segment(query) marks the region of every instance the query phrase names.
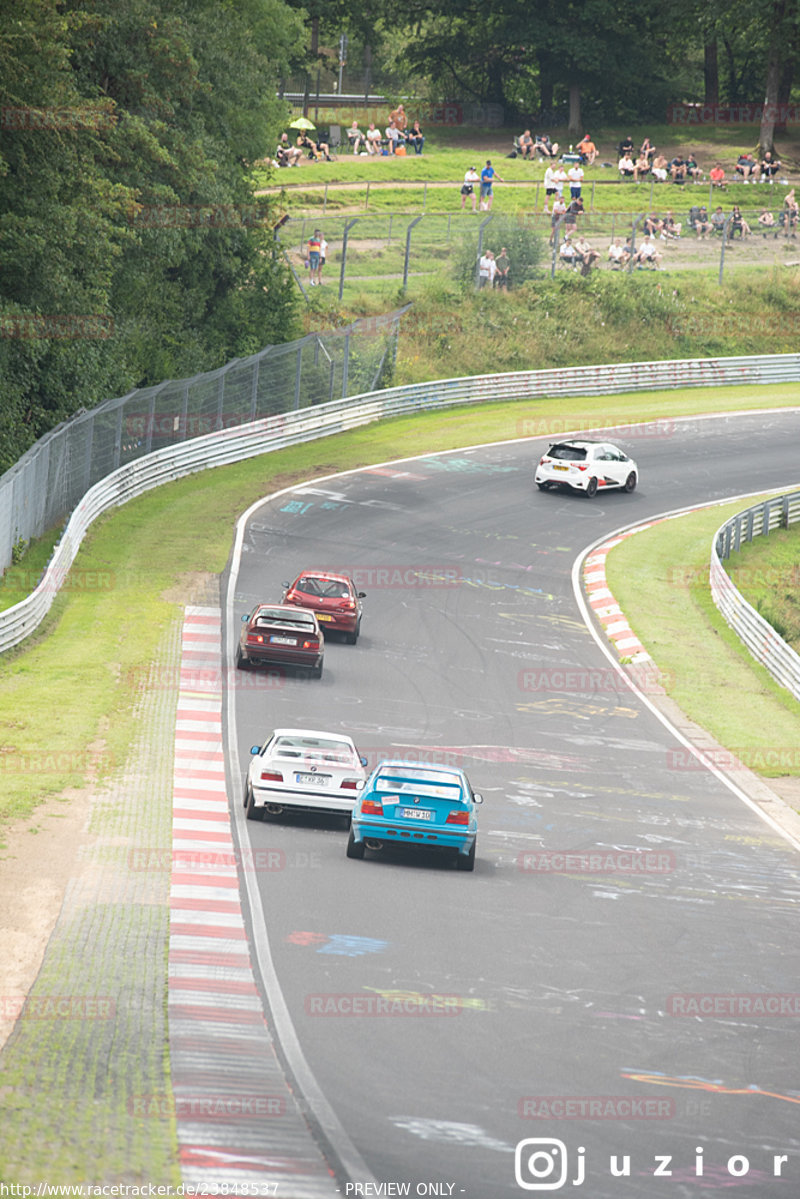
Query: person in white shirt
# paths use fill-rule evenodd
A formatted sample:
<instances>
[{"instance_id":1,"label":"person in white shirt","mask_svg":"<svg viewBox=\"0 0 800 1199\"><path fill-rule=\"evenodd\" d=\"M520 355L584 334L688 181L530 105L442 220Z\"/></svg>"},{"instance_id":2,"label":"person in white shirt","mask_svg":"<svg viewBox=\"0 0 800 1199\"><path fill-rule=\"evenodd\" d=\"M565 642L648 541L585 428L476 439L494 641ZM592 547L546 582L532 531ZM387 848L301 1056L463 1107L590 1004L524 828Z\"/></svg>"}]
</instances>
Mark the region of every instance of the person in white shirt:
<instances>
[{"instance_id":1,"label":"person in white shirt","mask_svg":"<svg viewBox=\"0 0 800 1199\"><path fill-rule=\"evenodd\" d=\"M544 176L545 200L544 212L549 213L549 202L551 197L556 195L557 192L555 180L555 169L551 163L546 168Z\"/></svg>"},{"instance_id":2,"label":"person in white shirt","mask_svg":"<svg viewBox=\"0 0 800 1199\"><path fill-rule=\"evenodd\" d=\"M496 270L494 255L492 251L486 251L479 261L479 288L491 287L493 283Z\"/></svg>"},{"instance_id":3,"label":"person in white shirt","mask_svg":"<svg viewBox=\"0 0 800 1199\"><path fill-rule=\"evenodd\" d=\"M365 143L365 136L359 129L357 120L354 120L347 131L347 136L353 151L356 156L360 151L361 145Z\"/></svg>"},{"instance_id":4,"label":"person in white shirt","mask_svg":"<svg viewBox=\"0 0 800 1199\"><path fill-rule=\"evenodd\" d=\"M578 162L572 165L567 173L570 185L570 194L573 199L580 197L581 193L582 183L584 176L584 171L582 167Z\"/></svg>"},{"instance_id":5,"label":"person in white shirt","mask_svg":"<svg viewBox=\"0 0 800 1199\"><path fill-rule=\"evenodd\" d=\"M477 211L477 199L474 188L480 181L480 177L474 167L470 167L465 174L463 183L461 187L461 208L464 209L467 196L471 197L473 214Z\"/></svg>"},{"instance_id":6,"label":"person in white shirt","mask_svg":"<svg viewBox=\"0 0 800 1199\"><path fill-rule=\"evenodd\" d=\"M400 132L394 122L395 121L391 121L385 131L386 137L389 141L389 150L390 154L394 154L399 143L400 139Z\"/></svg>"},{"instance_id":7,"label":"person in white shirt","mask_svg":"<svg viewBox=\"0 0 800 1199\"><path fill-rule=\"evenodd\" d=\"M370 123L365 137L368 154L373 155L380 154L382 137L380 130L376 129L374 123Z\"/></svg>"}]
</instances>

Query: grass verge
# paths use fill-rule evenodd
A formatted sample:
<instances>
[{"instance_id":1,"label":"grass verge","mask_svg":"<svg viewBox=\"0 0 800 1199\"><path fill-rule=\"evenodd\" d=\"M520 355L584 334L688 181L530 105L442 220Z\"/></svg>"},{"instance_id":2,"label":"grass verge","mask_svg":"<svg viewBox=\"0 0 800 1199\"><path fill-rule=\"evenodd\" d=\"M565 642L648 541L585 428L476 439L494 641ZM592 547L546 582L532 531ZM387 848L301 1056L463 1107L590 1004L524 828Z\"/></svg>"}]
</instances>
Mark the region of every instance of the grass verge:
<instances>
[{"instance_id":1,"label":"grass verge","mask_svg":"<svg viewBox=\"0 0 800 1199\"><path fill-rule=\"evenodd\" d=\"M77 578L103 577L102 587L64 589L43 627L21 647L0 660L0 732L2 736L0 822L28 814L44 801L57 802L62 790L111 773L125 762L136 728L136 703L146 691L156 647L199 582L220 573L227 561L235 519L253 500L291 482L384 460L494 440L557 435L569 427L601 426L704 412L788 406L800 404L800 385L768 388L736 387L515 402L404 417L185 479L158 489L103 517L91 530L72 569ZM638 597L630 600L632 617L646 604Z\"/></svg>"},{"instance_id":2,"label":"grass verge","mask_svg":"<svg viewBox=\"0 0 800 1199\"><path fill-rule=\"evenodd\" d=\"M666 678L666 691L686 714L757 773L767 777L800 776L800 756L794 750L798 743L798 704L752 657L713 605L708 584L708 562L712 536L728 517L759 499L737 501L666 521L624 540L608 554L606 570L609 586L634 630Z\"/></svg>"}]
</instances>

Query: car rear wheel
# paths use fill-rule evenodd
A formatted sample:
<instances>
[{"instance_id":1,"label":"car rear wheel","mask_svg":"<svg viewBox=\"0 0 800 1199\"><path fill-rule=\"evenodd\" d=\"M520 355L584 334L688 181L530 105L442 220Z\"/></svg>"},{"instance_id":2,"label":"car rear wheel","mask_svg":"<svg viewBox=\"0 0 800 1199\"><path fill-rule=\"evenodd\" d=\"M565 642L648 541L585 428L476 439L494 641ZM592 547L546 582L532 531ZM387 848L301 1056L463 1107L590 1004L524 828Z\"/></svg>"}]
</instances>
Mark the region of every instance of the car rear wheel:
<instances>
[{"instance_id":1,"label":"car rear wheel","mask_svg":"<svg viewBox=\"0 0 800 1199\"><path fill-rule=\"evenodd\" d=\"M629 473L624 486L624 490L629 493L635 490L637 483L637 478L636 473L632 471Z\"/></svg>"},{"instance_id":2,"label":"car rear wheel","mask_svg":"<svg viewBox=\"0 0 800 1199\"><path fill-rule=\"evenodd\" d=\"M598 488L598 482L596 477L591 477L588 482L587 486L585 490L585 494L589 499L596 495Z\"/></svg>"},{"instance_id":3,"label":"car rear wheel","mask_svg":"<svg viewBox=\"0 0 800 1199\"><path fill-rule=\"evenodd\" d=\"M537 482L536 485L540 491L547 491L549 486L547 482Z\"/></svg>"},{"instance_id":4,"label":"car rear wheel","mask_svg":"<svg viewBox=\"0 0 800 1199\"><path fill-rule=\"evenodd\" d=\"M357 643L360 632L360 618L355 629L352 633L346 635L346 642L353 645Z\"/></svg>"},{"instance_id":5,"label":"car rear wheel","mask_svg":"<svg viewBox=\"0 0 800 1199\"><path fill-rule=\"evenodd\" d=\"M323 663L321 662L316 666L311 668L311 677L318 679L322 677L323 671Z\"/></svg>"},{"instance_id":6,"label":"car rear wheel","mask_svg":"<svg viewBox=\"0 0 800 1199\"><path fill-rule=\"evenodd\" d=\"M249 661L243 657L241 646L238 646L236 653L236 669L245 670L249 668Z\"/></svg>"},{"instance_id":7,"label":"car rear wheel","mask_svg":"<svg viewBox=\"0 0 800 1199\"><path fill-rule=\"evenodd\" d=\"M253 788L249 788L249 789L246 806L246 818L249 820L257 820L261 819L261 811L255 807Z\"/></svg>"},{"instance_id":8,"label":"car rear wheel","mask_svg":"<svg viewBox=\"0 0 800 1199\"><path fill-rule=\"evenodd\" d=\"M347 845L346 856L351 859L364 859L365 847L363 842L357 842L351 829Z\"/></svg>"},{"instance_id":9,"label":"car rear wheel","mask_svg":"<svg viewBox=\"0 0 800 1199\"><path fill-rule=\"evenodd\" d=\"M459 853L456 859L456 866L458 870L470 872L474 870L476 850L476 841L473 842L467 855L463 855Z\"/></svg>"}]
</instances>

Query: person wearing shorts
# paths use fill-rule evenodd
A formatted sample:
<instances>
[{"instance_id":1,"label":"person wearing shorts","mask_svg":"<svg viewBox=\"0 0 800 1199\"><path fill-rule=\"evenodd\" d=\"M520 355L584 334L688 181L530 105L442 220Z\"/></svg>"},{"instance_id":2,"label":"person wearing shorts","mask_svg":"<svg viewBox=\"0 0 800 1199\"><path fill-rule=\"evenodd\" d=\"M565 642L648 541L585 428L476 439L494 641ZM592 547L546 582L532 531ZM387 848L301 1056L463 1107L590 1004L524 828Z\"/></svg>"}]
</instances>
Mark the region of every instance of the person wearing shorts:
<instances>
[{"instance_id":1,"label":"person wearing shorts","mask_svg":"<svg viewBox=\"0 0 800 1199\"><path fill-rule=\"evenodd\" d=\"M320 271L321 253L323 239L320 230L315 230L311 238L308 239L308 261L310 273L310 285L315 286L320 282L319 275Z\"/></svg>"},{"instance_id":2,"label":"person wearing shorts","mask_svg":"<svg viewBox=\"0 0 800 1199\"><path fill-rule=\"evenodd\" d=\"M491 160L487 160L480 177L480 186L481 208L487 211L491 210L493 199L493 181L495 177L499 182L504 182L492 166Z\"/></svg>"},{"instance_id":3,"label":"person wearing shorts","mask_svg":"<svg viewBox=\"0 0 800 1199\"><path fill-rule=\"evenodd\" d=\"M474 191L474 186L480 182L480 178L474 167L470 167L465 174L463 183L461 187L461 208L464 209L467 196L471 197L473 214L477 211L476 204L476 199Z\"/></svg>"},{"instance_id":4,"label":"person wearing shorts","mask_svg":"<svg viewBox=\"0 0 800 1199\"><path fill-rule=\"evenodd\" d=\"M556 195L557 191L555 179L555 169L552 165L548 165L545 171L544 177L545 197L544 213L549 213L549 205L552 197Z\"/></svg>"}]
</instances>

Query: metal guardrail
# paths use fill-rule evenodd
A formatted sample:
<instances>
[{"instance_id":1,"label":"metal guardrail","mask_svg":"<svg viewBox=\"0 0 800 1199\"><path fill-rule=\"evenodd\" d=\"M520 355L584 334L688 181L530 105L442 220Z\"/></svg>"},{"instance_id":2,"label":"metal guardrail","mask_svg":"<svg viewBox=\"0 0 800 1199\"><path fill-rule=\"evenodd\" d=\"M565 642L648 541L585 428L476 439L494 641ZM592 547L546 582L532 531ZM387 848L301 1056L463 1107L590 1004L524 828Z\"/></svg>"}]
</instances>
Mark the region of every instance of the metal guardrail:
<instances>
[{"instance_id":1,"label":"metal guardrail","mask_svg":"<svg viewBox=\"0 0 800 1199\"><path fill-rule=\"evenodd\" d=\"M762 384L800 381L800 354L619 364L517 372L440 380L374 392L275 415L172 445L138 458L113 471L89 489L76 506L38 586L28 597L0 614L0 653L12 648L35 630L48 612L91 523L104 512L162 484L210 467L228 464L357 427L387 417L454 406L542 397L595 395L631 391L731 384Z\"/></svg>"},{"instance_id":2,"label":"metal guardrail","mask_svg":"<svg viewBox=\"0 0 800 1199\"><path fill-rule=\"evenodd\" d=\"M717 530L712 543L710 566L710 585L713 601L729 626L734 630L748 650L794 698L800 700L800 655L782 639L770 623L747 602L721 564L744 543L760 535L768 536L773 529L786 528L800 520L800 491L772 498L736 514Z\"/></svg>"}]
</instances>

